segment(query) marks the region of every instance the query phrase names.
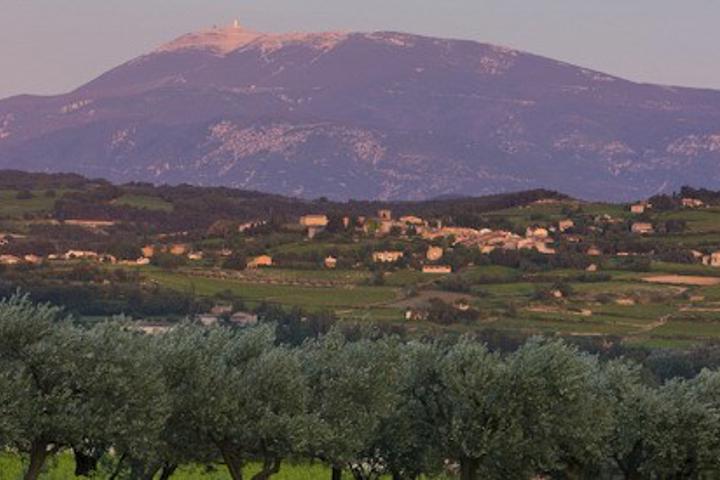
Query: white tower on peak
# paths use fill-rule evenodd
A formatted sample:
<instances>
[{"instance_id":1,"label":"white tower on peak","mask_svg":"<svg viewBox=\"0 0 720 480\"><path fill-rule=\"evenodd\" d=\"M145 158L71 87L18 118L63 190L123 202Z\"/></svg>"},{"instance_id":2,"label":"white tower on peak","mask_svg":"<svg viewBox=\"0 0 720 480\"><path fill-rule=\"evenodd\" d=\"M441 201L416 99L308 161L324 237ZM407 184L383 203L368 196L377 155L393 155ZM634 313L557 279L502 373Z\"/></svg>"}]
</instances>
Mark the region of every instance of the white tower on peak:
<instances>
[{"instance_id":1,"label":"white tower on peak","mask_svg":"<svg viewBox=\"0 0 720 480\"><path fill-rule=\"evenodd\" d=\"M240 23L238 19L235 19L233 23L233 28L238 29L242 28L241 27Z\"/></svg>"}]
</instances>

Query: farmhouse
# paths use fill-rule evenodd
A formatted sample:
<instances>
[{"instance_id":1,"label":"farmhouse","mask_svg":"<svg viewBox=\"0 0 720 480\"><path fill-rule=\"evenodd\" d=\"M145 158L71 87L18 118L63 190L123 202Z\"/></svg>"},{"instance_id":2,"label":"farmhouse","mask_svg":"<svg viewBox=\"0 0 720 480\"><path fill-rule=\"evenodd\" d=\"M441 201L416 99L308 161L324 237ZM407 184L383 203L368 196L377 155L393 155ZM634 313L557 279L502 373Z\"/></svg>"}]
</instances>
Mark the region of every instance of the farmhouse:
<instances>
[{"instance_id":1,"label":"farmhouse","mask_svg":"<svg viewBox=\"0 0 720 480\"><path fill-rule=\"evenodd\" d=\"M164 334L172 330L173 326L167 323L146 323L142 322L130 327L131 330L136 331L143 333L147 335L159 335Z\"/></svg>"},{"instance_id":2,"label":"farmhouse","mask_svg":"<svg viewBox=\"0 0 720 480\"><path fill-rule=\"evenodd\" d=\"M18 264L22 261L19 257L12 255L0 255L0 264L7 265L14 265Z\"/></svg>"},{"instance_id":3,"label":"farmhouse","mask_svg":"<svg viewBox=\"0 0 720 480\"><path fill-rule=\"evenodd\" d=\"M632 224L631 229L632 233L641 234L650 234L654 232L653 224L645 222L636 222Z\"/></svg>"},{"instance_id":4,"label":"farmhouse","mask_svg":"<svg viewBox=\"0 0 720 480\"><path fill-rule=\"evenodd\" d=\"M178 256L187 254L189 247L187 244L174 244L169 247L169 253L173 254L174 255L178 255Z\"/></svg>"},{"instance_id":5,"label":"farmhouse","mask_svg":"<svg viewBox=\"0 0 720 480\"><path fill-rule=\"evenodd\" d=\"M192 252L187 255L187 256L189 260L193 261L197 261L202 260L204 256L203 252Z\"/></svg>"},{"instance_id":6,"label":"farmhouse","mask_svg":"<svg viewBox=\"0 0 720 480\"><path fill-rule=\"evenodd\" d=\"M67 225L76 226L89 229L97 229L114 226L117 223L114 221L96 220L71 219L63 221Z\"/></svg>"},{"instance_id":7,"label":"farmhouse","mask_svg":"<svg viewBox=\"0 0 720 480\"><path fill-rule=\"evenodd\" d=\"M444 253L443 248L434 246L430 246L426 252L426 256L427 260L434 262L439 260L443 257Z\"/></svg>"},{"instance_id":8,"label":"farmhouse","mask_svg":"<svg viewBox=\"0 0 720 480\"><path fill-rule=\"evenodd\" d=\"M151 245L147 245L143 247L142 246L141 252L143 257L147 258L151 258L154 256L155 252L155 247Z\"/></svg>"},{"instance_id":9,"label":"farmhouse","mask_svg":"<svg viewBox=\"0 0 720 480\"><path fill-rule=\"evenodd\" d=\"M394 226L403 229L401 228L405 226L391 220L383 220L380 222L379 233L383 235L387 235L391 233Z\"/></svg>"},{"instance_id":10,"label":"farmhouse","mask_svg":"<svg viewBox=\"0 0 720 480\"><path fill-rule=\"evenodd\" d=\"M418 227L419 226L424 226L425 224L424 220L422 218L415 216L409 215L407 216L403 216L399 218L400 222L406 225L410 225Z\"/></svg>"},{"instance_id":11,"label":"farmhouse","mask_svg":"<svg viewBox=\"0 0 720 480\"><path fill-rule=\"evenodd\" d=\"M99 253L92 251L72 250L68 250L63 257L67 260L78 259L87 259L91 258L96 259L99 257Z\"/></svg>"},{"instance_id":12,"label":"farmhouse","mask_svg":"<svg viewBox=\"0 0 720 480\"><path fill-rule=\"evenodd\" d=\"M129 266L138 266L149 265L151 261L149 258L145 257L141 257L135 260L122 260L118 262L119 264Z\"/></svg>"},{"instance_id":13,"label":"farmhouse","mask_svg":"<svg viewBox=\"0 0 720 480\"><path fill-rule=\"evenodd\" d=\"M547 229L542 227L528 227L526 230L526 237L531 238L538 238L543 239L548 237L549 233Z\"/></svg>"},{"instance_id":14,"label":"farmhouse","mask_svg":"<svg viewBox=\"0 0 720 480\"><path fill-rule=\"evenodd\" d=\"M630 206L630 209L631 213L636 214L642 214L645 212L646 208L646 204L642 203L638 203Z\"/></svg>"},{"instance_id":15,"label":"farmhouse","mask_svg":"<svg viewBox=\"0 0 720 480\"><path fill-rule=\"evenodd\" d=\"M526 249L533 249L535 246L535 240L531 238L525 238L518 240L516 244L516 248L521 250Z\"/></svg>"},{"instance_id":16,"label":"farmhouse","mask_svg":"<svg viewBox=\"0 0 720 480\"><path fill-rule=\"evenodd\" d=\"M268 222L264 220L253 220L251 221L245 222L239 225L238 226L238 231L239 233L243 233L247 231L258 227L266 224Z\"/></svg>"},{"instance_id":17,"label":"farmhouse","mask_svg":"<svg viewBox=\"0 0 720 480\"><path fill-rule=\"evenodd\" d=\"M299 222L302 226L306 227L323 228L329 224L329 220L327 215L321 214L314 214L312 215L306 215L301 217Z\"/></svg>"},{"instance_id":18,"label":"farmhouse","mask_svg":"<svg viewBox=\"0 0 720 480\"><path fill-rule=\"evenodd\" d=\"M380 251L376 252L373 252L372 256L375 263L394 263L404 257L404 253L400 251Z\"/></svg>"},{"instance_id":19,"label":"farmhouse","mask_svg":"<svg viewBox=\"0 0 720 480\"><path fill-rule=\"evenodd\" d=\"M591 246L586 252L586 254L589 256L600 256L602 255L602 251L598 248L594 246Z\"/></svg>"},{"instance_id":20,"label":"farmhouse","mask_svg":"<svg viewBox=\"0 0 720 480\"><path fill-rule=\"evenodd\" d=\"M377 212L378 218L382 221L392 221L392 211L388 209L382 209Z\"/></svg>"},{"instance_id":21,"label":"farmhouse","mask_svg":"<svg viewBox=\"0 0 720 480\"><path fill-rule=\"evenodd\" d=\"M558 229L560 232L564 232L570 229L574 228L575 225L573 220L569 219L564 219L566 220L560 220L558 223Z\"/></svg>"},{"instance_id":22,"label":"farmhouse","mask_svg":"<svg viewBox=\"0 0 720 480\"><path fill-rule=\"evenodd\" d=\"M467 245L472 244L476 244L479 237L486 233L490 232L490 230L477 230L472 228L456 227L442 227L438 229L428 230L423 232L422 237L426 239L445 238L451 236L455 238L455 243L462 243Z\"/></svg>"},{"instance_id":23,"label":"farmhouse","mask_svg":"<svg viewBox=\"0 0 720 480\"><path fill-rule=\"evenodd\" d=\"M236 312L230 316L230 322L237 325L242 326L247 326L254 325L258 323L258 316L254 314L246 312Z\"/></svg>"},{"instance_id":24,"label":"farmhouse","mask_svg":"<svg viewBox=\"0 0 720 480\"><path fill-rule=\"evenodd\" d=\"M408 308L405 313L405 319L409 321L420 321L427 320L428 316L427 312L422 310L412 309Z\"/></svg>"},{"instance_id":25,"label":"farmhouse","mask_svg":"<svg viewBox=\"0 0 720 480\"><path fill-rule=\"evenodd\" d=\"M326 268L331 269L335 269L337 266L337 258L332 256L329 256L324 259L324 264Z\"/></svg>"},{"instance_id":26,"label":"farmhouse","mask_svg":"<svg viewBox=\"0 0 720 480\"><path fill-rule=\"evenodd\" d=\"M272 257L268 255L261 255L251 259L247 264L247 268L252 269L263 267L271 267L273 263Z\"/></svg>"},{"instance_id":27,"label":"farmhouse","mask_svg":"<svg viewBox=\"0 0 720 480\"><path fill-rule=\"evenodd\" d=\"M325 229L329 223L329 219L326 215L322 214L318 214L314 215L306 215L301 217L299 222L303 227L307 228L308 238L311 239L315 238L315 236L325 230Z\"/></svg>"},{"instance_id":28,"label":"farmhouse","mask_svg":"<svg viewBox=\"0 0 720 480\"><path fill-rule=\"evenodd\" d=\"M700 208L704 206L704 202L701 200L693 198L682 198L681 201L682 206L688 208Z\"/></svg>"},{"instance_id":29,"label":"farmhouse","mask_svg":"<svg viewBox=\"0 0 720 480\"><path fill-rule=\"evenodd\" d=\"M23 257L23 258L25 262L36 265L42 263L42 257L32 254L28 254Z\"/></svg>"},{"instance_id":30,"label":"farmhouse","mask_svg":"<svg viewBox=\"0 0 720 480\"><path fill-rule=\"evenodd\" d=\"M197 321L202 325L207 327L217 325L219 320L218 315L208 314L201 314L196 317Z\"/></svg>"},{"instance_id":31,"label":"farmhouse","mask_svg":"<svg viewBox=\"0 0 720 480\"><path fill-rule=\"evenodd\" d=\"M703 257L703 263L706 265L714 267L720 267L720 251L716 251L707 256Z\"/></svg>"},{"instance_id":32,"label":"farmhouse","mask_svg":"<svg viewBox=\"0 0 720 480\"><path fill-rule=\"evenodd\" d=\"M224 315L228 315L232 313L233 309L231 305L218 304L213 306L210 311L210 314L218 316Z\"/></svg>"},{"instance_id":33,"label":"farmhouse","mask_svg":"<svg viewBox=\"0 0 720 480\"><path fill-rule=\"evenodd\" d=\"M98 257L98 261L101 263L104 263L117 264L117 259L115 256L108 254L103 254Z\"/></svg>"},{"instance_id":34,"label":"farmhouse","mask_svg":"<svg viewBox=\"0 0 720 480\"><path fill-rule=\"evenodd\" d=\"M537 251L542 254L549 255L553 255L557 253L555 249L551 247L548 246L548 243L542 241L538 241L537 243L536 241L534 246Z\"/></svg>"},{"instance_id":35,"label":"farmhouse","mask_svg":"<svg viewBox=\"0 0 720 480\"><path fill-rule=\"evenodd\" d=\"M422 268L422 273L429 274L448 274L452 273L452 267L447 265L424 265Z\"/></svg>"}]
</instances>

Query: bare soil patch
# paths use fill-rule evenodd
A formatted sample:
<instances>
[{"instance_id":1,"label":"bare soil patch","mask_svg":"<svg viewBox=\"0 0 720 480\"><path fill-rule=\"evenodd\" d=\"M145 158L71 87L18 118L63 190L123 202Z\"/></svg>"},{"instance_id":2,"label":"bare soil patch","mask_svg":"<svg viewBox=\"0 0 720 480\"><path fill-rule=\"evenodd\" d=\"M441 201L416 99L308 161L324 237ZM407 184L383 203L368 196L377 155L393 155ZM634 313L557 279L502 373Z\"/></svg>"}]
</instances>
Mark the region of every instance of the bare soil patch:
<instances>
[{"instance_id":1,"label":"bare soil patch","mask_svg":"<svg viewBox=\"0 0 720 480\"><path fill-rule=\"evenodd\" d=\"M432 298L437 298L447 303L453 303L462 300L471 303L473 299L472 295L435 290L428 291L421 291L415 296L411 297L389 304L388 306L403 308L417 308L427 306Z\"/></svg>"},{"instance_id":2,"label":"bare soil patch","mask_svg":"<svg viewBox=\"0 0 720 480\"><path fill-rule=\"evenodd\" d=\"M696 286L711 286L720 284L720 278L711 277L680 275L658 275L660 276L645 277L642 281L653 283Z\"/></svg>"}]
</instances>

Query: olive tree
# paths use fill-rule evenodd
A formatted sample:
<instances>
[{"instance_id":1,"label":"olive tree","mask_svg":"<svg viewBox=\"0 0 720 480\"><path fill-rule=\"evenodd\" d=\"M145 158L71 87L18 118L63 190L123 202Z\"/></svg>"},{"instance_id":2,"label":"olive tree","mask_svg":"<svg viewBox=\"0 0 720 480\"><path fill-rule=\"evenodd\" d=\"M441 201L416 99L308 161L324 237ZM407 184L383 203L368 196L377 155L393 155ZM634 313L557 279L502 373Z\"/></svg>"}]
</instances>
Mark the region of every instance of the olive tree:
<instances>
[{"instance_id":1,"label":"olive tree","mask_svg":"<svg viewBox=\"0 0 720 480\"><path fill-rule=\"evenodd\" d=\"M686 381L673 381L664 386L663 392L669 403L674 406L677 418L673 425L672 433L675 446L663 456L666 471L685 478L692 478L710 474L717 474L720 470L720 372L705 369L693 379Z\"/></svg>"},{"instance_id":2,"label":"olive tree","mask_svg":"<svg viewBox=\"0 0 720 480\"><path fill-rule=\"evenodd\" d=\"M437 405L437 431L447 457L459 463L461 479L472 480L479 478L527 478L542 472L578 470L602 458L605 434L609 434L609 415L596 397L592 379L597 367L595 359L581 355L561 342L533 339L514 353L504 358L472 340L465 338L446 351L438 363L438 383L433 404ZM585 417L598 419L597 431L593 431L592 421Z\"/></svg>"},{"instance_id":3,"label":"olive tree","mask_svg":"<svg viewBox=\"0 0 720 480\"><path fill-rule=\"evenodd\" d=\"M660 389L659 396L663 406L663 414L659 425L662 441L658 446L654 457L644 470L655 478L700 478L701 474L718 473L720 465L717 460L719 455L718 434L720 430L720 417L716 409L697 395L693 385L684 380L675 380L666 384Z\"/></svg>"},{"instance_id":4,"label":"olive tree","mask_svg":"<svg viewBox=\"0 0 720 480\"><path fill-rule=\"evenodd\" d=\"M76 365L78 376L76 383L84 398L82 409L79 413L82 419L81 439L72 445L76 460L76 475L87 475L95 469L98 460L110 447L119 452L122 458L145 459L155 445L163 428L168 414L169 406L160 368L151 349L152 345L148 337L123 328L122 319L116 319L82 332L82 344L78 347Z\"/></svg>"},{"instance_id":5,"label":"olive tree","mask_svg":"<svg viewBox=\"0 0 720 480\"><path fill-rule=\"evenodd\" d=\"M524 435L522 421L522 400L512 395L512 380L508 366L499 355L489 352L485 346L465 338L444 353L437 365L438 373L437 406L436 429L446 457L459 463L461 480L474 480L478 478L521 477L529 473L530 465L524 454L530 443ZM517 452L517 456L513 459L510 452Z\"/></svg>"},{"instance_id":6,"label":"olive tree","mask_svg":"<svg viewBox=\"0 0 720 480\"><path fill-rule=\"evenodd\" d=\"M718 424L717 409L712 404L711 398L704 398L704 393L711 392L713 387L709 377L691 382L673 381L658 388L642 383L639 368L628 365L615 365L609 369L610 380L608 384L612 396L610 405L615 419L613 432L610 441L610 457L622 477L628 480L663 478L695 478L706 470L717 471L718 443Z\"/></svg>"},{"instance_id":7,"label":"olive tree","mask_svg":"<svg viewBox=\"0 0 720 480\"><path fill-rule=\"evenodd\" d=\"M437 388L436 375L436 367L440 350L435 344L412 342L402 347L397 385L399 395L398 404L388 417L381 424L378 436L374 442L374 448L387 465L387 470L394 480L412 480L424 475L437 473L442 469L443 461L437 440L435 429L437 406L433 401L440 392Z\"/></svg>"},{"instance_id":8,"label":"olive tree","mask_svg":"<svg viewBox=\"0 0 720 480\"><path fill-rule=\"evenodd\" d=\"M311 422L306 412L308 387L302 372L297 352L275 345L272 325L243 329L213 328L207 329L188 325L177 329L161 339L159 350L163 373L170 397L171 411L164 436L165 446L158 450L179 459L207 460L215 451L223 459L233 479L243 479L243 468L249 460L258 459L262 465L260 472L253 476L254 480L265 480L279 471L282 460L302 446L302 439L307 437Z\"/></svg>"},{"instance_id":9,"label":"olive tree","mask_svg":"<svg viewBox=\"0 0 720 480\"><path fill-rule=\"evenodd\" d=\"M58 308L43 304L33 304L27 296L16 295L0 303L0 380L3 384L3 417L10 421L0 421L0 425L9 425L6 441L29 457L25 478L34 479L40 474L47 458L62 448L73 448L76 453L78 474L85 474L92 470L99 454L109 447L140 453L146 449L164 421L162 386L158 371L140 350L135 338L121 329L118 323L102 325L88 330L76 327Z\"/></svg>"},{"instance_id":10,"label":"olive tree","mask_svg":"<svg viewBox=\"0 0 720 480\"><path fill-rule=\"evenodd\" d=\"M25 475L26 479L37 479L47 458L62 447L74 444L82 436L77 413L82 410L84 398L75 387L75 354L81 343L78 332L63 315L60 309L45 304L39 305L33 304L27 296L15 295L0 302L0 364L11 371L2 376L7 388L4 395L14 408L10 413L13 435L7 440L19 451L27 455L29 460Z\"/></svg>"},{"instance_id":11,"label":"olive tree","mask_svg":"<svg viewBox=\"0 0 720 480\"><path fill-rule=\"evenodd\" d=\"M607 445L613 426L612 412L608 405L608 396L602 368L596 357L581 353L577 349L558 341L532 338L508 358L510 375L514 380L511 387L513 396L522 399L524 415L528 420L524 428L524 436L531 440L525 451L535 465L534 470L563 478L596 478L607 455Z\"/></svg>"},{"instance_id":12,"label":"olive tree","mask_svg":"<svg viewBox=\"0 0 720 480\"><path fill-rule=\"evenodd\" d=\"M397 384L400 370L397 344L388 338L375 339L363 338L350 343L338 330L334 330L320 340L305 347L305 371L312 390L309 408L319 422L309 443L309 451L312 456L325 462L332 467L332 479L341 478L343 469L348 469L357 480L378 479L387 469L387 465L377 449L377 440L380 436L382 427L393 415L399 403L399 397Z\"/></svg>"}]
</instances>

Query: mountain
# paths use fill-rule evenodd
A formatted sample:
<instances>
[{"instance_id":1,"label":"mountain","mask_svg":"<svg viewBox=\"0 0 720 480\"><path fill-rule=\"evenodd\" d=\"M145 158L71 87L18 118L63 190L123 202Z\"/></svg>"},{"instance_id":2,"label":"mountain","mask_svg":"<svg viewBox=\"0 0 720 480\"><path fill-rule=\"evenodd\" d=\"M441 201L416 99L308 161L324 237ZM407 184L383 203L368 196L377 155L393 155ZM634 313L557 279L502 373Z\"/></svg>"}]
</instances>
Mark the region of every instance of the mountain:
<instances>
[{"instance_id":1,"label":"mountain","mask_svg":"<svg viewBox=\"0 0 720 480\"><path fill-rule=\"evenodd\" d=\"M419 199L549 188L587 199L629 200L687 185L717 187L720 182L720 92L641 84L531 54L472 41L440 39L394 32L350 33L262 34L235 25L182 36L150 53L123 64L70 93L51 97L21 96L0 101L0 167L40 171L70 171L111 180L231 186L312 198L323 196L339 199Z\"/></svg>"}]
</instances>

